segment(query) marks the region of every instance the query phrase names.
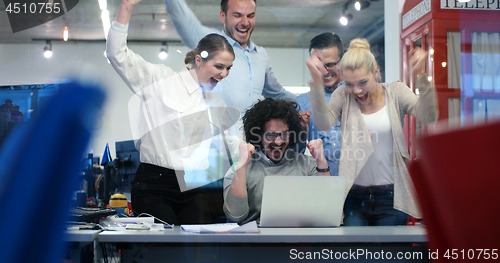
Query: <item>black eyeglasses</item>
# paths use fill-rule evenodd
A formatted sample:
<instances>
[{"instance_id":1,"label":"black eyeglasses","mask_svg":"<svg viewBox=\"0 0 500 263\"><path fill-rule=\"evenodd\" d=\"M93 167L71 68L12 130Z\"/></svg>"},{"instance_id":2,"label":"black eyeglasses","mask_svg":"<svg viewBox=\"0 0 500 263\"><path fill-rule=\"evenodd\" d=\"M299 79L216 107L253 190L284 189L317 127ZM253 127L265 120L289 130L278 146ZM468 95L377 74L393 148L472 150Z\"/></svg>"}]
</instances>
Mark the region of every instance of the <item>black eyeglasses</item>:
<instances>
[{"instance_id":1,"label":"black eyeglasses","mask_svg":"<svg viewBox=\"0 0 500 263\"><path fill-rule=\"evenodd\" d=\"M333 62L325 64L324 65L325 69L329 70L332 69L338 65L338 62L339 64L341 60L340 58L337 62Z\"/></svg>"},{"instance_id":2,"label":"black eyeglasses","mask_svg":"<svg viewBox=\"0 0 500 263\"><path fill-rule=\"evenodd\" d=\"M285 131L280 133L271 132L267 132L264 134L266 139L270 141L273 141L277 139L277 137L281 137L282 140L287 140L289 137L289 131Z\"/></svg>"}]
</instances>

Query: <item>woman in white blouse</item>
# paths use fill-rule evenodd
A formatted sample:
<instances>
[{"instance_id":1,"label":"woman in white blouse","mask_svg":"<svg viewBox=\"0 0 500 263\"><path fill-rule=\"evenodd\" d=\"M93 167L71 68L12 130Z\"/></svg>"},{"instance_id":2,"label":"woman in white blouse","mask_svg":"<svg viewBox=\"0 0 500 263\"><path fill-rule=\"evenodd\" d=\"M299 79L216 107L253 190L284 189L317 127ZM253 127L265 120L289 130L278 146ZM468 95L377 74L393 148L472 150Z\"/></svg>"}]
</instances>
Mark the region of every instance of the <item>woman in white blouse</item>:
<instances>
[{"instance_id":1,"label":"woman in white blouse","mask_svg":"<svg viewBox=\"0 0 500 263\"><path fill-rule=\"evenodd\" d=\"M340 64L340 69L346 84L338 88L327 105L321 84L321 78L325 69L320 54L312 54L307 62L313 81L311 87L310 98L317 127L321 130L328 130L337 119L341 120L342 143L339 176L346 176L346 200L344 208L344 225L395 225L406 224L408 214L417 218L421 217L414 190L406 165L409 160L409 156L403 132L404 118L408 113L425 123L435 122L438 118L437 101L434 89L423 69L428 54L419 48L413 50L410 60L413 74L416 78L416 86L421 93L417 97L407 86L398 81L391 83L381 83L377 81L380 71L366 39L353 39Z\"/></svg>"},{"instance_id":2,"label":"woman in white blouse","mask_svg":"<svg viewBox=\"0 0 500 263\"><path fill-rule=\"evenodd\" d=\"M210 204L203 192L202 184L196 185L197 179L205 179L223 169L217 159L212 158L214 151L229 161L237 157L231 156L238 153L237 149L239 141L226 132L240 116L238 110L226 108L223 100L216 94L211 92L218 82L228 75L234 59L234 51L225 38L217 34L209 34L199 41L197 48L186 55L185 62L189 67L178 73L162 64L151 64L128 48L126 44L128 25L134 6L142 0L123 0L116 18L109 32L107 44L107 54L112 66L135 94L129 102L129 115L135 139L140 138L140 163L132 188L132 207L135 213L147 213L171 224L210 223L217 221ZM212 178L212 182L223 177L220 172L220 178ZM194 179L192 185L187 179Z\"/></svg>"}]
</instances>

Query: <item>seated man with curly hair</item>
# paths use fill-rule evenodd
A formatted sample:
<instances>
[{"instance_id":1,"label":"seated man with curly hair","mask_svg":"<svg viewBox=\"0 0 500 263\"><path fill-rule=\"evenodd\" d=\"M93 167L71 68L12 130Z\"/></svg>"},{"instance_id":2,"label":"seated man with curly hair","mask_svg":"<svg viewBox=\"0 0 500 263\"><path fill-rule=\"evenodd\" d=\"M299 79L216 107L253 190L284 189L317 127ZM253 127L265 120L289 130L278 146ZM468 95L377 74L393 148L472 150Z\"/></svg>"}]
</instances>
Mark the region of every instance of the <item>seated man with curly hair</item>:
<instances>
[{"instance_id":1,"label":"seated man with curly hair","mask_svg":"<svg viewBox=\"0 0 500 263\"><path fill-rule=\"evenodd\" d=\"M246 142L239 145L239 159L228 172L224 179L224 211L229 221L243 224L251 221L260 219L263 185L265 176L311 176L315 175L330 176L329 169L323 150L322 139L308 141L307 146L312 156L308 156L295 152L292 148L301 140L305 140L306 133L303 129L303 120L297 111L298 107L297 103L287 100L276 100L267 98L254 104L243 116L243 126Z\"/></svg>"}]
</instances>

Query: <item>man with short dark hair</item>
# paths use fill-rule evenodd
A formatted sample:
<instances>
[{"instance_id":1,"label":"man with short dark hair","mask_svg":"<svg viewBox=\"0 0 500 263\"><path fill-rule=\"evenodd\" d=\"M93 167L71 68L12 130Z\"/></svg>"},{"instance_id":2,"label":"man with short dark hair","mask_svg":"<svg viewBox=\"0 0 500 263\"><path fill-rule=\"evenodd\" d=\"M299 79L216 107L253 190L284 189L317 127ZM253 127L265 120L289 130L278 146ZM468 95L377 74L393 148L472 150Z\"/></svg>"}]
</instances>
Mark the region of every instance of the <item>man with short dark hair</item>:
<instances>
[{"instance_id":1,"label":"man with short dark hair","mask_svg":"<svg viewBox=\"0 0 500 263\"><path fill-rule=\"evenodd\" d=\"M304 139L303 120L297 111L297 105L294 101L286 100L276 100L268 98L258 102L243 115L243 126L246 142L239 145L239 161L229 170L224 179L224 212L229 221L243 224L251 221L260 219L263 185L265 176L307 176L316 175L329 176L328 167L323 151L323 145L321 139L308 141L307 146L312 156L307 156L292 150L296 143Z\"/></svg>"},{"instance_id":2,"label":"man with short dark hair","mask_svg":"<svg viewBox=\"0 0 500 263\"><path fill-rule=\"evenodd\" d=\"M323 58L325 68L327 72L323 77L323 83L327 104L333 92L343 80L337 65L340 61L344 53L343 42L337 34L330 32L326 32L316 36L310 41L309 54L315 53ZM319 131L316 126L313 117L311 115L312 106L309 100L309 93L305 93L297 97L296 100L305 119L310 118L307 140L322 139L323 143L324 152L330 168L330 174L333 176L338 176L341 148L341 141L340 122L337 120L332 129L325 131ZM305 151L305 141L298 145L299 152Z\"/></svg>"},{"instance_id":3,"label":"man with short dark hair","mask_svg":"<svg viewBox=\"0 0 500 263\"><path fill-rule=\"evenodd\" d=\"M250 39L255 23L256 0L222 0L219 16L224 26L223 32L202 25L190 8L186 4L185 0L165 0L167 12L175 26L177 31L185 45L193 49L200 39L210 33L219 33L225 37L233 47L235 54L235 60L229 76L219 83L214 91L220 94L225 101L227 106L239 110L241 114L262 96L278 99L296 99L295 95L285 90L275 77L267 54L264 48L254 44Z\"/></svg>"}]
</instances>

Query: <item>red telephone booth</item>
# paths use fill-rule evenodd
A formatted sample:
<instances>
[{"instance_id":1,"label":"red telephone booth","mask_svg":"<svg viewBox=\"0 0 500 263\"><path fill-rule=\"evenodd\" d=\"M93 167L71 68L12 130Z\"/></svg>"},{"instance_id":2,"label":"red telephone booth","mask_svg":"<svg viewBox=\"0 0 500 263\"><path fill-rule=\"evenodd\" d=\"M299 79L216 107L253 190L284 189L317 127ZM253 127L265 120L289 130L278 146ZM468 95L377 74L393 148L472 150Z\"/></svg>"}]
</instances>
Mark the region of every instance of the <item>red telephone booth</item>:
<instances>
[{"instance_id":1,"label":"red telephone booth","mask_svg":"<svg viewBox=\"0 0 500 263\"><path fill-rule=\"evenodd\" d=\"M403 81L417 94L414 86L415 80L410 71L408 64L409 58L408 54L415 46L419 46L428 51L428 57L426 69L436 88L438 97L440 120L448 120L448 124L452 125L467 121L479 122L491 120L500 117L500 0L474 0L464 3L454 0L407 0L402 11L402 35ZM425 133L425 127L411 116L405 120L405 135L412 160L417 155L414 143L416 135L420 133Z\"/></svg>"}]
</instances>

